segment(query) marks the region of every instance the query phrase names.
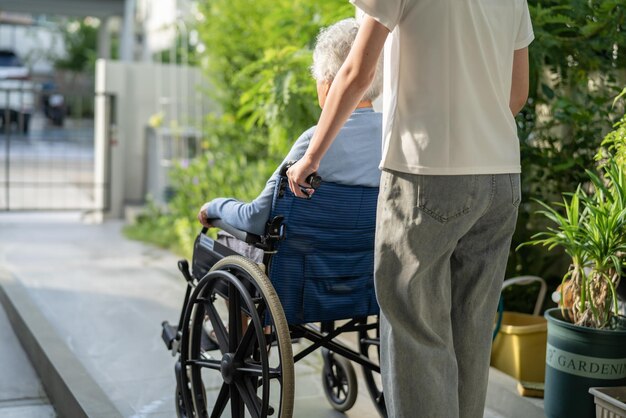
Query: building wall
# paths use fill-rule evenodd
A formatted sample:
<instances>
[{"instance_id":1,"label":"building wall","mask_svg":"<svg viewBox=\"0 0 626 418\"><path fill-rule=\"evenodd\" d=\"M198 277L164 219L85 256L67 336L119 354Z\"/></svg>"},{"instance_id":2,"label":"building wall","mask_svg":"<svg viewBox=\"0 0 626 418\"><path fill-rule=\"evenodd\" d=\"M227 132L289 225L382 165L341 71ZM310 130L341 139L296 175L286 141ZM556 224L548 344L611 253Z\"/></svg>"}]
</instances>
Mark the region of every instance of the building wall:
<instances>
[{"instance_id":1,"label":"building wall","mask_svg":"<svg viewBox=\"0 0 626 418\"><path fill-rule=\"evenodd\" d=\"M125 206L144 203L147 182L146 175L147 146L146 137L151 120L159 119L157 131L164 130L170 132L174 129L182 134L192 132L199 136L207 113L216 111L216 107L202 92L208 89L207 82L198 68L182 66L150 63L129 63L114 61L98 60L96 67L96 97L103 95L113 96L115 104L115 137L113 142L106 138L100 128L99 119L105 110L96 101L96 153L99 146L110 146L111 164L111 217L122 217Z\"/></svg>"}]
</instances>

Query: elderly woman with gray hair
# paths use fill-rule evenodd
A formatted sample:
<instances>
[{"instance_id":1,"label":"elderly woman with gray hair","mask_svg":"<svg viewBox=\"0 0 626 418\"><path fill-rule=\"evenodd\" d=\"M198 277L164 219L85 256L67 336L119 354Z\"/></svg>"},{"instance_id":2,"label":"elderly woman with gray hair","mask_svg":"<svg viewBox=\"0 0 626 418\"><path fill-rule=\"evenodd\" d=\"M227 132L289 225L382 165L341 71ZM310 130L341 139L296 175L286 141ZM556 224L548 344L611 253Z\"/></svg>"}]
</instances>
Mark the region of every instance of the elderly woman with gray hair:
<instances>
[{"instance_id":1,"label":"elderly woman with gray hair","mask_svg":"<svg viewBox=\"0 0 626 418\"><path fill-rule=\"evenodd\" d=\"M326 181L347 185L378 187L380 179L378 165L381 159L382 115L373 110L372 101L378 97L382 88L382 67L379 62L377 74L370 87L337 136L317 170L318 174ZM249 204L232 198L217 198L203 205L198 214L198 219L203 226L210 227L210 219L219 218L235 228L255 234L263 234L270 215L274 188L279 178L280 166L270 178L261 194ZM318 36L313 56L312 74L316 81L319 105L323 108L329 90L334 78L347 56L355 38L359 26L355 19L344 19L322 30ZM315 130L315 125L300 135L283 162L298 160L304 155ZM253 259L260 255L236 248Z\"/></svg>"}]
</instances>

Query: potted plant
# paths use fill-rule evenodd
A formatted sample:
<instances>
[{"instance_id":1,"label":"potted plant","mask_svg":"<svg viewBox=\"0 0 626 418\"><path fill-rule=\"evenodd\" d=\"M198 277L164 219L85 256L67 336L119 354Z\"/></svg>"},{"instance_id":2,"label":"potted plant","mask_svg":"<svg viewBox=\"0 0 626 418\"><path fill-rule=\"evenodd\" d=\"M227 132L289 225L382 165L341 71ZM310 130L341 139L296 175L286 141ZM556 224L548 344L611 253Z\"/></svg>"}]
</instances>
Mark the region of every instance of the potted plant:
<instances>
[{"instance_id":1,"label":"potted plant","mask_svg":"<svg viewBox=\"0 0 626 418\"><path fill-rule=\"evenodd\" d=\"M596 386L605 387L626 385L626 322L618 313L617 289L626 264L626 144L626 115L607 136L599 153L598 171L586 170L590 180L588 186L579 185L575 192L564 194L563 203L552 206L541 202L543 214L555 225L536 235L527 244L546 246L551 249L560 245L571 258L570 268L563 277L561 301L571 301L544 313L548 323L544 408L548 418L583 417L594 417L594 397L588 394L589 388Z\"/></svg>"}]
</instances>

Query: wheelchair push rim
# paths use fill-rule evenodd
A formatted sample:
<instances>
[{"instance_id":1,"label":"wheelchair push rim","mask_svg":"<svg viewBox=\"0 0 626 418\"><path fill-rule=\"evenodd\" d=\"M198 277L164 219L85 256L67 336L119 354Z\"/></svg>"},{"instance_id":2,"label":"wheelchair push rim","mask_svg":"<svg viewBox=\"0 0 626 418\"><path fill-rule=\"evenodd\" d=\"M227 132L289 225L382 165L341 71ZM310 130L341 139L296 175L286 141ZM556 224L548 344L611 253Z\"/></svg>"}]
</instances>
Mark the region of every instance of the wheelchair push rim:
<instances>
[{"instance_id":1,"label":"wheelchair push rim","mask_svg":"<svg viewBox=\"0 0 626 418\"><path fill-rule=\"evenodd\" d=\"M293 412L294 390L294 365L288 326L278 298L268 278L255 263L241 256L229 256L219 261L197 285L186 309L181 347L182 381L181 389L186 410L194 417L220 417L230 403L230 413L233 418L248 416L257 417L276 416L280 418L290 418ZM214 352L203 351L202 336L207 318L213 327L219 349ZM203 385L209 387L221 378L222 384L212 409L207 403ZM221 300L227 302L227 319L222 321L217 306ZM270 405L270 394L275 405Z\"/></svg>"}]
</instances>

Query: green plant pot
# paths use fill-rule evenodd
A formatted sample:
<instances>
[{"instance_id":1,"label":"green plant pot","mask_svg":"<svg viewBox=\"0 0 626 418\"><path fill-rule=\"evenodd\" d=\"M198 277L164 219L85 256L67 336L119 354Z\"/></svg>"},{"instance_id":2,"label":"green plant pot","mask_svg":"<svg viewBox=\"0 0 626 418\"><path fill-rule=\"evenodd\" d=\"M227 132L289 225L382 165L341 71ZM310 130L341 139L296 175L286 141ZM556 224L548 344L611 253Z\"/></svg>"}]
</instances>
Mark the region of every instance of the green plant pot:
<instances>
[{"instance_id":1,"label":"green plant pot","mask_svg":"<svg viewBox=\"0 0 626 418\"><path fill-rule=\"evenodd\" d=\"M559 308L546 310L545 316L548 322L544 403L545 414L549 418L595 417L594 397L589 394L589 387L609 387L626 385L626 329L612 330L601 330L577 326L563 319Z\"/></svg>"}]
</instances>

